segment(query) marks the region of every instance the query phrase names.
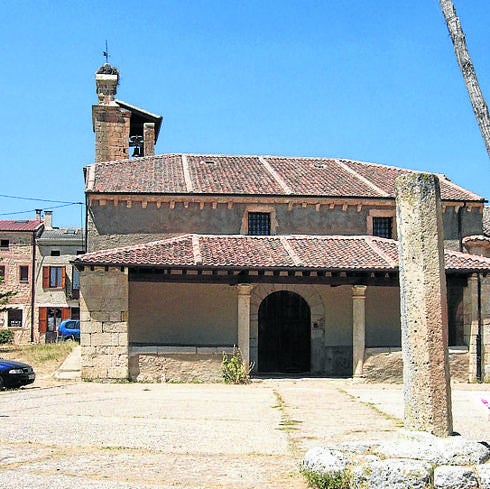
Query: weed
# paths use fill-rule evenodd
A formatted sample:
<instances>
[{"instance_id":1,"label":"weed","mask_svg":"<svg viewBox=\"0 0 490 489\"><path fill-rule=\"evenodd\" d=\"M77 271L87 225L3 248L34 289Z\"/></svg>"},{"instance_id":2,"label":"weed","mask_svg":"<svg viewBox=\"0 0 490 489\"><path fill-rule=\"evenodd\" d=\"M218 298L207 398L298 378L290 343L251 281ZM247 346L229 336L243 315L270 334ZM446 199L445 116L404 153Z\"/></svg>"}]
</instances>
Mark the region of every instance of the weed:
<instances>
[{"instance_id":1,"label":"weed","mask_svg":"<svg viewBox=\"0 0 490 489\"><path fill-rule=\"evenodd\" d=\"M310 486L320 489L349 489L351 486L351 479L352 479L350 471L346 469L340 472L324 473L320 473L302 468L301 473L308 482Z\"/></svg>"},{"instance_id":2,"label":"weed","mask_svg":"<svg viewBox=\"0 0 490 489\"><path fill-rule=\"evenodd\" d=\"M240 349L234 346L232 355L230 357L224 352L221 366L223 379L225 383L232 384L246 384L250 382L250 373L253 367L253 365L244 362Z\"/></svg>"}]
</instances>

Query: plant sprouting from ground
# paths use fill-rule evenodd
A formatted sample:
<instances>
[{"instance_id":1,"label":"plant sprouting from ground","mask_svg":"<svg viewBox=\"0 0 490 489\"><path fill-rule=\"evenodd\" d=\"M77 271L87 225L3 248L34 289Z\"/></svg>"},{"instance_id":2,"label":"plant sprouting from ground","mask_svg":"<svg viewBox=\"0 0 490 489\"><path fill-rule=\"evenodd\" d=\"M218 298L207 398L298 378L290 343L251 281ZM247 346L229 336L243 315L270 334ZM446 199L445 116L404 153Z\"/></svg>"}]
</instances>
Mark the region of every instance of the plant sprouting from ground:
<instances>
[{"instance_id":1,"label":"plant sprouting from ground","mask_svg":"<svg viewBox=\"0 0 490 489\"><path fill-rule=\"evenodd\" d=\"M320 473L312 470L302 469L301 472L308 482L311 487L322 489L349 489L351 486L351 475L349 471L345 470L340 472L326 473Z\"/></svg>"},{"instance_id":2,"label":"plant sprouting from ground","mask_svg":"<svg viewBox=\"0 0 490 489\"><path fill-rule=\"evenodd\" d=\"M253 365L244 362L240 349L235 346L231 355L230 356L223 352L223 357L221 366L223 379L225 383L232 384L245 384L250 382L250 373L253 367Z\"/></svg>"}]
</instances>

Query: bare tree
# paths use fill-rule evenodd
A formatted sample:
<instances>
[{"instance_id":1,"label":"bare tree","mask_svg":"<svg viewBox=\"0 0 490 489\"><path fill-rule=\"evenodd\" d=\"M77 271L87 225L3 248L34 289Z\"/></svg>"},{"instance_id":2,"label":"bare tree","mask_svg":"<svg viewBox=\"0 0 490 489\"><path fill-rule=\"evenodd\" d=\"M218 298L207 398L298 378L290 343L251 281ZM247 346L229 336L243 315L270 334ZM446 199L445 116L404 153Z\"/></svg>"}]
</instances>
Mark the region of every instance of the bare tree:
<instances>
[{"instance_id":1,"label":"bare tree","mask_svg":"<svg viewBox=\"0 0 490 489\"><path fill-rule=\"evenodd\" d=\"M465 36L463 31L452 0L439 0L446 22L454 47L456 57L462 73L475 115L481 131L488 154L490 157L490 117L487 104L481 91L480 86L466 44Z\"/></svg>"}]
</instances>

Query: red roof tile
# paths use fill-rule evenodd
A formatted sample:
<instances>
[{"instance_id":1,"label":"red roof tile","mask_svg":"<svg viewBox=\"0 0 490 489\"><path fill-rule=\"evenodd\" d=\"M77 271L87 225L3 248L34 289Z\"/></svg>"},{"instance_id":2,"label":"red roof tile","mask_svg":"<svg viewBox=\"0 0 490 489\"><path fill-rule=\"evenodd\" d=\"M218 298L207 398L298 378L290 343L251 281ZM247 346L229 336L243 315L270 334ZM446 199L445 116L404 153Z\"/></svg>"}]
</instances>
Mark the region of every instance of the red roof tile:
<instances>
[{"instance_id":1,"label":"red roof tile","mask_svg":"<svg viewBox=\"0 0 490 489\"><path fill-rule=\"evenodd\" d=\"M31 232L36 230L40 228L44 223L37 220L0 220L0 231Z\"/></svg>"},{"instance_id":2,"label":"red roof tile","mask_svg":"<svg viewBox=\"0 0 490 489\"><path fill-rule=\"evenodd\" d=\"M144 266L157 267L191 267L269 269L279 268L323 270L328 271L396 271L398 267L398 243L393 240L368 236L256 236L230 235L226 236L189 234L174 238L138 245L86 254L76 259L75 263L83 265ZM445 250L446 270L463 272L490 271L490 258Z\"/></svg>"},{"instance_id":3,"label":"red roof tile","mask_svg":"<svg viewBox=\"0 0 490 489\"><path fill-rule=\"evenodd\" d=\"M397 176L412 171L377 164L337 159L263 156L188 155L176 154L169 154L135 159L110 162L96 163L89 168L92 173L88 180L86 191L97 193L130 193L250 195L287 195L310 196L385 198L394 198L394 181ZM445 200L483 201L483 198L452 183L444 175L439 175L441 183L441 196Z\"/></svg>"}]
</instances>

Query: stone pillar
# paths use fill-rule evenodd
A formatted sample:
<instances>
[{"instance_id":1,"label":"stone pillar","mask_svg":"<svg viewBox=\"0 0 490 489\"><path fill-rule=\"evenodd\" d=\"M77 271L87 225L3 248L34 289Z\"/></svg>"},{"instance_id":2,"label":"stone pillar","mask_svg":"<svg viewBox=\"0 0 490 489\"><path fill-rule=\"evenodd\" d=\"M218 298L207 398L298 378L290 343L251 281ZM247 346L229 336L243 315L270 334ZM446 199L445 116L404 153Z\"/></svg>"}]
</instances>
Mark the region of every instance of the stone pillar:
<instances>
[{"instance_id":1,"label":"stone pillar","mask_svg":"<svg viewBox=\"0 0 490 489\"><path fill-rule=\"evenodd\" d=\"M446 280L444 265L443 235L439 180L435 175L411 172L396 178L395 185L399 247L400 290L401 300L401 318L405 408L404 421L405 428L409 430L429 432L437 436L449 436L453 431L448 353L448 330Z\"/></svg>"},{"instance_id":2,"label":"stone pillar","mask_svg":"<svg viewBox=\"0 0 490 489\"><path fill-rule=\"evenodd\" d=\"M476 274L474 274L468 278L468 284L463 293L464 311L464 318L465 338L467 342L469 353L469 359L468 382L477 382L477 339L479 326L478 313L478 278Z\"/></svg>"},{"instance_id":3,"label":"stone pillar","mask_svg":"<svg viewBox=\"0 0 490 489\"><path fill-rule=\"evenodd\" d=\"M237 286L238 294L238 346L241 352L243 360L247 365L250 363L250 296L251 298L252 285L248 284L240 284Z\"/></svg>"},{"instance_id":4,"label":"stone pillar","mask_svg":"<svg viewBox=\"0 0 490 489\"><path fill-rule=\"evenodd\" d=\"M81 379L107 380L116 379L129 379L128 355L129 351L128 332L128 281L127 268L124 272L117 268L112 268L106 271L103 266L94 270L87 268L80 272L80 293L81 335L80 341L81 349Z\"/></svg>"},{"instance_id":5,"label":"stone pillar","mask_svg":"<svg viewBox=\"0 0 490 489\"><path fill-rule=\"evenodd\" d=\"M143 156L153 156L155 153L155 123L144 123L144 130L143 139L144 143Z\"/></svg>"},{"instance_id":6,"label":"stone pillar","mask_svg":"<svg viewBox=\"0 0 490 489\"><path fill-rule=\"evenodd\" d=\"M482 380L486 383L490 381L490 276L480 276L481 284L481 303L480 307L481 315L481 340L482 370Z\"/></svg>"},{"instance_id":7,"label":"stone pillar","mask_svg":"<svg viewBox=\"0 0 490 489\"><path fill-rule=\"evenodd\" d=\"M353 377L362 377L363 373L363 369L365 350L365 294L367 287L360 285L356 285L352 287L353 311Z\"/></svg>"}]
</instances>

